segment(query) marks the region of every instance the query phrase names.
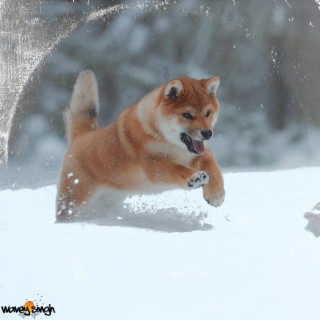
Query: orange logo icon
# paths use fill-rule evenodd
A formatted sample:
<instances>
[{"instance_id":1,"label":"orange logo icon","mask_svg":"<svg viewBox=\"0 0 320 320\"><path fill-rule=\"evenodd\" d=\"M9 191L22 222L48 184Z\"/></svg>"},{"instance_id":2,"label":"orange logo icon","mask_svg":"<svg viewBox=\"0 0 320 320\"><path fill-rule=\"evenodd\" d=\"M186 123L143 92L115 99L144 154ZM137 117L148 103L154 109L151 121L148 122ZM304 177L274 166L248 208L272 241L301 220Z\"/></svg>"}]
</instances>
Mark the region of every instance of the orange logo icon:
<instances>
[{"instance_id":1,"label":"orange logo icon","mask_svg":"<svg viewBox=\"0 0 320 320\"><path fill-rule=\"evenodd\" d=\"M24 303L24 307L27 312L28 310L30 314L32 313L34 306L35 308L33 301L27 301Z\"/></svg>"}]
</instances>

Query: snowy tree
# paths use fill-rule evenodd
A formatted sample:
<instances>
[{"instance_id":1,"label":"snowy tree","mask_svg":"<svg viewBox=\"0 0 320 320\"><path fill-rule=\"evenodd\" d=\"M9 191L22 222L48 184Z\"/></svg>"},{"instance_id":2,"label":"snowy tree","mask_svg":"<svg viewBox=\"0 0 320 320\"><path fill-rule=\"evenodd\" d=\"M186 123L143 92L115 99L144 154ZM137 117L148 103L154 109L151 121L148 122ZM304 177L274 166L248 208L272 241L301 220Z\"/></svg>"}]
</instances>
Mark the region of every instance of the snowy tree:
<instances>
[{"instance_id":1,"label":"snowy tree","mask_svg":"<svg viewBox=\"0 0 320 320\"><path fill-rule=\"evenodd\" d=\"M90 68L96 73L99 83L101 98L101 123L106 124L114 120L125 107L136 101L149 91L170 79L182 76L202 78L218 75L222 79L218 94L222 108L216 131L216 139L212 144L222 168L278 167L317 164L320 157L315 148L315 139L319 138L320 110L317 83L320 65L317 61L320 41L319 28L319 11L315 3L297 1L208 1L182 0L176 1L51 1L42 4L42 16L51 21L69 18L81 22L74 32L49 55L42 69L26 89L20 100L20 111L11 138L11 163L22 160L56 172L60 162L65 144L62 113L68 102L76 76L82 69ZM88 21L88 17L94 11L100 18ZM106 10L111 6L119 6L111 13Z\"/></svg>"}]
</instances>

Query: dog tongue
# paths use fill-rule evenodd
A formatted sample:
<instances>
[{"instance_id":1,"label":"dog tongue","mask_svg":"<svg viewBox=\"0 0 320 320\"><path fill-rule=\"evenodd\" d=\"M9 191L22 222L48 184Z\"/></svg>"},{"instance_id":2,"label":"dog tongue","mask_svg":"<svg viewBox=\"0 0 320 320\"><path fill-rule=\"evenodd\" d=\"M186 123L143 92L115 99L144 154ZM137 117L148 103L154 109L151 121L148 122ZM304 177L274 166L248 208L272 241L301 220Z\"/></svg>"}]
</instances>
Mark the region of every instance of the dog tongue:
<instances>
[{"instance_id":1,"label":"dog tongue","mask_svg":"<svg viewBox=\"0 0 320 320\"><path fill-rule=\"evenodd\" d=\"M193 147L198 154L202 154L205 151L203 141L192 140Z\"/></svg>"}]
</instances>

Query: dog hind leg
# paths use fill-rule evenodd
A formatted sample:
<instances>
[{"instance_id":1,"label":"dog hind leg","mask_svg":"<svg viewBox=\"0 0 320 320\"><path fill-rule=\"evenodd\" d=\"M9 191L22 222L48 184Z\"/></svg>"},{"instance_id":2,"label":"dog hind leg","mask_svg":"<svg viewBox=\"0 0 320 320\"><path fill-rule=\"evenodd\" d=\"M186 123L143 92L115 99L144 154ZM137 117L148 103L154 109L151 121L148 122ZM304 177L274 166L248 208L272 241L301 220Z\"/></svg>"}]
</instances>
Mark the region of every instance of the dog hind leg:
<instances>
[{"instance_id":1,"label":"dog hind leg","mask_svg":"<svg viewBox=\"0 0 320 320\"><path fill-rule=\"evenodd\" d=\"M87 200L96 188L92 181L87 178L82 178L78 175L70 174L62 174L60 184L56 201L56 222L67 222L72 220L77 214L78 209L81 205L86 203Z\"/></svg>"}]
</instances>

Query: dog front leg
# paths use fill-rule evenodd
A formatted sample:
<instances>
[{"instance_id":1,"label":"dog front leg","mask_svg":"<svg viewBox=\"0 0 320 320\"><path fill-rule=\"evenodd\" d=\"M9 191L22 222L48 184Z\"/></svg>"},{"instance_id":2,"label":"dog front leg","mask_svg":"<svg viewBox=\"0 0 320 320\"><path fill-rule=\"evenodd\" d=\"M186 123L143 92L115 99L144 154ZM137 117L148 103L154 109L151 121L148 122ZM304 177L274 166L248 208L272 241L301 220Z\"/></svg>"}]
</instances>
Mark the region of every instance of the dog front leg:
<instances>
[{"instance_id":1,"label":"dog front leg","mask_svg":"<svg viewBox=\"0 0 320 320\"><path fill-rule=\"evenodd\" d=\"M197 170L202 170L208 173L209 177L209 183L204 185L203 186L203 196L206 201L211 205L217 207L221 206L224 201L225 193L222 173L215 159L211 153L207 152L202 156L196 159L193 164L193 168Z\"/></svg>"},{"instance_id":2,"label":"dog front leg","mask_svg":"<svg viewBox=\"0 0 320 320\"><path fill-rule=\"evenodd\" d=\"M209 182L209 177L207 173L203 171L199 170L196 171L182 165L173 162L166 158L159 158L155 157L153 158L147 158L144 162L144 170L147 176L150 181L156 184L170 184L177 185L182 188L187 189L194 189L203 186Z\"/></svg>"}]
</instances>

